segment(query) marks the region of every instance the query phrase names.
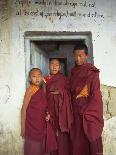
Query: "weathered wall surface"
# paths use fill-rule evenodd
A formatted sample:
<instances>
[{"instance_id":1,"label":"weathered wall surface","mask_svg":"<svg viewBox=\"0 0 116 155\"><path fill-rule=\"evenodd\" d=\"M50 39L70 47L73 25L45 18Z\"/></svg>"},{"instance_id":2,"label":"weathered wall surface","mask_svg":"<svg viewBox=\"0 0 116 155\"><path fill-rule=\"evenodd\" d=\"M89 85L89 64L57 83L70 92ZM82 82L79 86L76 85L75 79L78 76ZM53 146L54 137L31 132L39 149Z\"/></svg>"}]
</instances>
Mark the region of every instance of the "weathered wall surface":
<instances>
[{"instance_id":1,"label":"weathered wall surface","mask_svg":"<svg viewBox=\"0 0 116 155\"><path fill-rule=\"evenodd\" d=\"M114 87L110 87L103 85L101 85L101 90L103 99L104 113L104 118L105 122L104 127L103 136L104 152L107 154L115 155L116 151L116 88Z\"/></svg>"},{"instance_id":2,"label":"weathered wall surface","mask_svg":"<svg viewBox=\"0 0 116 155\"><path fill-rule=\"evenodd\" d=\"M114 87L109 87L102 85L101 88L103 98L104 108L104 117L107 119L109 119L115 116L116 116L116 88Z\"/></svg>"},{"instance_id":3,"label":"weathered wall surface","mask_svg":"<svg viewBox=\"0 0 116 155\"><path fill-rule=\"evenodd\" d=\"M115 155L116 151L116 110L115 105L116 99L115 95L116 89L116 68L115 70L116 62L115 60L116 56L116 15L116 0L77 0L73 1L69 0L51 0L45 1L41 0L11 0L7 1L1 0L0 3L0 155L22 155L22 146L23 142L20 136L20 110L25 89L26 78L25 75L25 64L24 41L24 33L27 31L55 31L60 32L64 31L77 32L83 32L88 31L92 32L94 62L97 67L100 68L101 73L100 74L101 84L103 84L101 88L103 96L104 104L104 110L105 124L103 136L104 144L104 149L105 153ZM112 86L114 87L107 87Z\"/></svg>"}]
</instances>

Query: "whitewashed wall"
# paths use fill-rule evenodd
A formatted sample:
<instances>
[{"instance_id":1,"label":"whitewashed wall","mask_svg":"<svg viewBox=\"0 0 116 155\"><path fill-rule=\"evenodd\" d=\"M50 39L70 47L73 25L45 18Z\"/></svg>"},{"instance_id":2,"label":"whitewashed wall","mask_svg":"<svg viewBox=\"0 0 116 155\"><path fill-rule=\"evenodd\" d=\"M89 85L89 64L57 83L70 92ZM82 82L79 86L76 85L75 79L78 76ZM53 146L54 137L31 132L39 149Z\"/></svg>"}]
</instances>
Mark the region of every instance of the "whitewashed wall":
<instances>
[{"instance_id":1,"label":"whitewashed wall","mask_svg":"<svg viewBox=\"0 0 116 155\"><path fill-rule=\"evenodd\" d=\"M1 0L0 3L0 155L22 155L22 140L20 137L20 125L19 127L20 119L20 110L22 103L23 96L25 89L26 78L25 75L25 64L24 41L24 33L27 31L55 31L60 32L64 31L73 32L83 32L88 31L92 32L94 62L97 67L100 68L101 73L100 74L101 84L109 86L116 86L116 68L115 70L116 63L115 58L116 60L116 0L77 0L73 1L69 0L56 0L57 4L52 0L48 0L46 4L43 4L41 0L41 4L39 4L40 0L11 0L7 1ZM109 149L104 149L109 153L109 152L115 155L115 146L114 148L115 140L113 144ZM109 125L105 125L105 129L110 129L111 123L105 122ZM114 122L115 117L107 121L113 122L116 128L115 120ZM104 143L106 148L107 148L108 143ZM116 101L114 99L113 103ZM116 138L114 136L113 140ZM110 139L111 137L109 132Z\"/></svg>"}]
</instances>

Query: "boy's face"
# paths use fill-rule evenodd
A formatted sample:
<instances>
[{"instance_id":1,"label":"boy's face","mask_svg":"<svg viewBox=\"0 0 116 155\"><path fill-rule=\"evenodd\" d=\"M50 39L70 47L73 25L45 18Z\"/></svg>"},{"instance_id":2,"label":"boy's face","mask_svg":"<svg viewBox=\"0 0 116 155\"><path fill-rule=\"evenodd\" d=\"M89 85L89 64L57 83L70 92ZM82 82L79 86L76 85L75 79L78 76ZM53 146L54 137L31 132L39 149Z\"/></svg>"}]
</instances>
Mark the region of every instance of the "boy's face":
<instances>
[{"instance_id":1,"label":"boy's face","mask_svg":"<svg viewBox=\"0 0 116 155\"><path fill-rule=\"evenodd\" d=\"M56 74L61 70L61 66L59 61L56 59L53 60L52 59L49 65L50 73L52 74Z\"/></svg>"},{"instance_id":2,"label":"boy's face","mask_svg":"<svg viewBox=\"0 0 116 155\"><path fill-rule=\"evenodd\" d=\"M30 77L30 81L33 82L31 83L37 86L39 86L42 80L42 75L40 71L38 70L33 70L31 73L29 79Z\"/></svg>"},{"instance_id":3,"label":"boy's face","mask_svg":"<svg viewBox=\"0 0 116 155\"><path fill-rule=\"evenodd\" d=\"M74 59L77 65L81 65L85 63L87 60L88 56L85 52L84 50L75 50L74 53Z\"/></svg>"}]
</instances>

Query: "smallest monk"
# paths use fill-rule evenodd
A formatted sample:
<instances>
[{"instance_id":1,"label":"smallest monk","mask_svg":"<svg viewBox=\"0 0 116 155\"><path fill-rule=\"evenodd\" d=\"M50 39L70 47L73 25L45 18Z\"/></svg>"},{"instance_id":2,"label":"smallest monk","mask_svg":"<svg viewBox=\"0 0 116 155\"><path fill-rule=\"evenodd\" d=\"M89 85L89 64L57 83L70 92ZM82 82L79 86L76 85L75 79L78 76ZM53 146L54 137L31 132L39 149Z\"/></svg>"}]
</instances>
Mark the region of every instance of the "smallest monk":
<instances>
[{"instance_id":1,"label":"smallest monk","mask_svg":"<svg viewBox=\"0 0 116 155\"><path fill-rule=\"evenodd\" d=\"M25 94L21 111L21 135L24 139L25 140L24 147L24 155L47 155L49 154L45 153L45 148L46 130L46 119L45 121L46 114L47 102L45 94L43 87L43 81L42 74L41 70L37 68L34 68L30 70L29 75L29 80L30 84L25 93Z\"/></svg>"}]
</instances>

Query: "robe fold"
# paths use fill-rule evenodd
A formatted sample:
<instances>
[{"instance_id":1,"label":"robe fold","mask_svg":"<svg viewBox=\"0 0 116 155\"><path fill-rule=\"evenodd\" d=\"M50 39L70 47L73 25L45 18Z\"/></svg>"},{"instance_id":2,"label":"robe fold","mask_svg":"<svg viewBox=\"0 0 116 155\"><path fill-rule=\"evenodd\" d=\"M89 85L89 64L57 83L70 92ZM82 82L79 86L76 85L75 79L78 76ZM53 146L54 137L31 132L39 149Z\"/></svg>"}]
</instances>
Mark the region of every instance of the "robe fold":
<instances>
[{"instance_id":1,"label":"robe fold","mask_svg":"<svg viewBox=\"0 0 116 155\"><path fill-rule=\"evenodd\" d=\"M71 76L71 88L72 100L74 116L74 122L73 126L71 130L72 141L73 147L73 155L95 155L100 154L102 155L103 151L102 144L101 136L103 128L104 123L103 122L103 109L102 98L100 90L99 74L99 70L96 67L89 63L87 63L80 66L76 66L72 69ZM87 85L88 92L88 96L86 97L81 97L76 99L76 96L80 94L85 85L86 87Z\"/></svg>"},{"instance_id":2,"label":"robe fold","mask_svg":"<svg viewBox=\"0 0 116 155\"><path fill-rule=\"evenodd\" d=\"M45 153L46 137L46 123L45 119L46 113L47 103L46 96L43 90L44 89L40 89L34 93L31 98L29 104L27 108L26 114L25 129L25 140L24 151L24 155L48 155Z\"/></svg>"},{"instance_id":3,"label":"robe fold","mask_svg":"<svg viewBox=\"0 0 116 155\"><path fill-rule=\"evenodd\" d=\"M46 85L46 89L48 105L48 111L50 114L51 118L49 123L50 123L52 127L52 131L50 132L54 131L56 140L58 153L55 154L61 155L70 155L69 150L68 150L70 146L69 141L69 131L71 127L73 119L72 110L70 93L69 86L69 81L63 74L59 73L55 75L54 75L48 80L47 81ZM55 95L51 93L56 91L59 91L57 92L60 93ZM52 152L52 150L48 150L51 152ZM51 139L47 140L50 141L51 141ZM56 153L52 153L54 154Z\"/></svg>"}]
</instances>

